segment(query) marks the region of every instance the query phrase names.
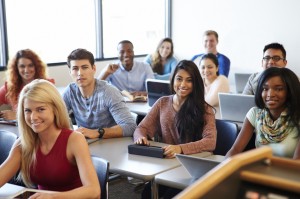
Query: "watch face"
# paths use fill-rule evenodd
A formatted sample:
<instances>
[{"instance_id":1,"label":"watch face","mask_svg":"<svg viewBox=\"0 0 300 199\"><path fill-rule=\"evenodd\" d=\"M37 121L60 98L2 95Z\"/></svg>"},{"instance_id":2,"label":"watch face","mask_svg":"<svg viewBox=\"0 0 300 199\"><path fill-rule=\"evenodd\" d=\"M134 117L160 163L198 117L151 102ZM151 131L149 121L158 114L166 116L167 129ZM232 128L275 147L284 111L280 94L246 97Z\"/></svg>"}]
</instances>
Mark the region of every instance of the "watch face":
<instances>
[{"instance_id":1,"label":"watch face","mask_svg":"<svg viewBox=\"0 0 300 199\"><path fill-rule=\"evenodd\" d=\"M105 132L105 130L103 129L98 129L99 137L100 138L102 138Z\"/></svg>"}]
</instances>

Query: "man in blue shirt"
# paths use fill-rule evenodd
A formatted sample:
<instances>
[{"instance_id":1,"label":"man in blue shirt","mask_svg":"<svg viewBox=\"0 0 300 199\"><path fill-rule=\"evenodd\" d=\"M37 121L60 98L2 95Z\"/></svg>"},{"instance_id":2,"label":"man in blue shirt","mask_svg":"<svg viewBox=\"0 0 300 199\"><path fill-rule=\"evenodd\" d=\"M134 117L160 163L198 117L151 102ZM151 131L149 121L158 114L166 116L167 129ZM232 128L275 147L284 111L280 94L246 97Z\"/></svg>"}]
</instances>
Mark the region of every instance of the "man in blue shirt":
<instances>
[{"instance_id":1,"label":"man in blue shirt","mask_svg":"<svg viewBox=\"0 0 300 199\"><path fill-rule=\"evenodd\" d=\"M203 39L204 48L206 52L205 53L212 53L216 55L218 59L219 65L219 74L228 77L230 69L230 60L226 56L222 54L217 52L218 37L218 33L216 31L210 30L208 30L204 32ZM191 60L195 62L198 66L201 58L201 57L204 53L203 53L193 56L193 58Z\"/></svg>"},{"instance_id":2,"label":"man in blue shirt","mask_svg":"<svg viewBox=\"0 0 300 199\"><path fill-rule=\"evenodd\" d=\"M154 80L154 74L150 65L146 63L142 62L134 61L134 54L133 45L129 40L124 40L119 43L117 48L118 52L119 63L108 64L101 72L98 78L102 80L106 80L110 83L116 87L121 91L126 90L130 92L134 95L146 94L146 79L150 78Z\"/></svg>"},{"instance_id":3,"label":"man in blue shirt","mask_svg":"<svg viewBox=\"0 0 300 199\"><path fill-rule=\"evenodd\" d=\"M67 63L70 70L71 76L74 82L69 85L65 90L63 94L63 98L66 104L69 113L73 113L77 124L79 128L77 130L87 137L90 138L109 138L127 136L132 136L133 133L136 127L136 123L131 114L119 90L102 80L97 80L94 76L96 71L96 67L94 63L94 58L92 53L84 49L76 49L69 54Z\"/></svg>"}]
</instances>

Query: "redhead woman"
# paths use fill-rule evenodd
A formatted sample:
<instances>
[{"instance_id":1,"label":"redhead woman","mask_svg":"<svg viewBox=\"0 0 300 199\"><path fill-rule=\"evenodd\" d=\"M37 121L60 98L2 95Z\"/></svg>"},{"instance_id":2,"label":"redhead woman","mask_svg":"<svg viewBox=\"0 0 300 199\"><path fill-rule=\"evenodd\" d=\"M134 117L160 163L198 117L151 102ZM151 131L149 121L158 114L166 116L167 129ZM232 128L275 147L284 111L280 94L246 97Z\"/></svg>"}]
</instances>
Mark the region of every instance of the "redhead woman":
<instances>
[{"instance_id":1,"label":"redhead woman","mask_svg":"<svg viewBox=\"0 0 300 199\"><path fill-rule=\"evenodd\" d=\"M19 94L24 86L30 82L35 79L47 79L53 83L54 83L54 79L48 79L47 74L47 70L46 72L47 67L45 63L43 63L39 56L33 51L29 49L25 49L17 52L15 56L10 60L7 66L6 79L7 79L4 85L0 89L0 107L3 103L11 106L12 110L0 111L0 117L6 120L16 120L16 111L18 98Z\"/></svg>"}]
</instances>

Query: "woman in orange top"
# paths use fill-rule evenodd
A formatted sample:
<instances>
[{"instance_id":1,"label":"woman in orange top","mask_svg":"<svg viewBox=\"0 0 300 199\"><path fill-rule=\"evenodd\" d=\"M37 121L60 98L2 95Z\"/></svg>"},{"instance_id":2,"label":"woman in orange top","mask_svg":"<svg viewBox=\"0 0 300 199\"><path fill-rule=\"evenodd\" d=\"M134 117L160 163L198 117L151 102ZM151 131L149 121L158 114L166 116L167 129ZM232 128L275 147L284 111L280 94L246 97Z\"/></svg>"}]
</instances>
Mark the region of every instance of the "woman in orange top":
<instances>
[{"instance_id":1,"label":"woman in orange top","mask_svg":"<svg viewBox=\"0 0 300 199\"><path fill-rule=\"evenodd\" d=\"M35 79L46 79L53 83L54 83L54 79L47 79L47 66L40 58L36 53L29 49L25 49L17 52L15 56L10 60L7 66L6 77L6 81L4 85L0 89L0 106L6 104L11 106L12 110L6 110L0 112L0 117L6 120L16 120L16 111L18 98L19 94L24 86L30 82Z\"/></svg>"}]
</instances>

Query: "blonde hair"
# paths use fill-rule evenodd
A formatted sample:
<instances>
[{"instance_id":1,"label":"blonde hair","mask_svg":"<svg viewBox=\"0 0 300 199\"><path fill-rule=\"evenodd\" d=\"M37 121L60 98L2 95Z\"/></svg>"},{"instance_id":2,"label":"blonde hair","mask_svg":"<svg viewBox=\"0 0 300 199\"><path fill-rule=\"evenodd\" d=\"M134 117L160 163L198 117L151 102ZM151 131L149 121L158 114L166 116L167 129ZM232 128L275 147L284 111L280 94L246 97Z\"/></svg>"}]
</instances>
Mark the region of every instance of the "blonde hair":
<instances>
[{"instance_id":1,"label":"blonde hair","mask_svg":"<svg viewBox=\"0 0 300 199\"><path fill-rule=\"evenodd\" d=\"M22 152L21 161L21 171L18 179L22 178L23 182L29 187L33 185L30 176L30 171L31 165L34 165L36 161L36 153L39 146L39 139L38 134L33 131L30 126L28 126L25 120L24 111L24 100L29 99L36 102L40 102L45 103L52 108L54 116L54 120L55 124L59 129L66 128L70 129L69 117L67 111L65 104L60 94L56 88L53 84L46 80L40 79L36 79L31 82L24 87L21 92L19 98L17 113L18 123L18 128L20 135L20 144Z\"/></svg>"}]
</instances>

